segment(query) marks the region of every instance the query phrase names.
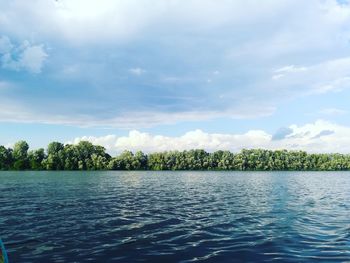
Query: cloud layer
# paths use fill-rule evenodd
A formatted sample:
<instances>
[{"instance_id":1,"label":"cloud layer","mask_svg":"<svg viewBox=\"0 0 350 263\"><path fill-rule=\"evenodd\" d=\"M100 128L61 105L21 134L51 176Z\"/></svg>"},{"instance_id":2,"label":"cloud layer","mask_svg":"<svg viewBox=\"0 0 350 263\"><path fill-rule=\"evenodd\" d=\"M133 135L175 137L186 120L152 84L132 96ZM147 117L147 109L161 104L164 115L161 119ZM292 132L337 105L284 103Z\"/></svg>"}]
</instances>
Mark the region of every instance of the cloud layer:
<instances>
[{"instance_id":1,"label":"cloud layer","mask_svg":"<svg viewBox=\"0 0 350 263\"><path fill-rule=\"evenodd\" d=\"M88 136L78 137L66 143L77 143L82 140L87 140L95 144L102 145L111 153L120 152L124 150L151 152L177 150L204 149L211 152L218 150L228 150L236 152L244 148L285 149L292 150L304 150L318 153L329 152L349 153L348 145L350 145L350 127L346 127L322 120L316 122L300 126L294 125L281 129L273 135L261 130L251 130L245 133L239 134L230 134L208 133L201 130L190 131L181 136L176 137L172 137L160 135L154 135L133 130L126 136L109 135L100 137Z\"/></svg>"},{"instance_id":2,"label":"cloud layer","mask_svg":"<svg viewBox=\"0 0 350 263\"><path fill-rule=\"evenodd\" d=\"M349 67L350 6L333 0L287 0L279 1L267 0L262 7L259 0L238 1L192 0L187 1L137 0L93 0L27 1L0 1L0 54L3 73L2 78L18 88L0 94L2 99L33 117L22 118L20 114L13 114L11 121L47 123L50 118L52 123L93 126L98 125L114 127L141 128L145 123L155 125L163 124L164 120L191 121L190 115L202 115L201 119L226 118L259 118L273 114L286 103L305 97L322 102L322 108L338 108L321 100L324 94L349 93ZM134 117L145 115L147 119Z\"/></svg>"},{"instance_id":3,"label":"cloud layer","mask_svg":"<svg viewBox=\"0 0 350 263\"><path fill-rule=\"evenodd\" d=\"M348 151L350 96L350 5L344 1L330 0L265 0L263 6L260 0L170 0L53 0L13 1L0 1L0 123L3 142L15 141L18 136L36 136L37 145L45 146L49 136L65 141L86 134L112 151L120 151L124 149L151 151L174 149L204 148L210 151L221 149L237 151L243 147L280 148L344 152ZM113 135L102 137L92 136L105 134L105 128L116 134L131 130L130 135L119 137ZM12 135L12 126L24 131L16 137ZM54 132L45 134L45 128Z\"/></svg>"}]
</instances>

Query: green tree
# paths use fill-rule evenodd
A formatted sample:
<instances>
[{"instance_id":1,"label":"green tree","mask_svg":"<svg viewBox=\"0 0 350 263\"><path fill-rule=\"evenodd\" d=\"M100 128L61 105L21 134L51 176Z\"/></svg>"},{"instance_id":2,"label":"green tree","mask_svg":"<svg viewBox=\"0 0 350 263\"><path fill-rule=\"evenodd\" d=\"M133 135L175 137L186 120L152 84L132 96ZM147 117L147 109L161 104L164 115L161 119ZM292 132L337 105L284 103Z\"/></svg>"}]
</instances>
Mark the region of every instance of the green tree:
<instances>
[{"instance_id":1,"label":"green tree","mask_svg":"<svg viewBox=\"0 0 350 263\"><path fill-rule=\"evenodd\" d=\"M65 159L64 152L64 146L62 143L58 142L52 142L48 145L47 150L47 157L44 162L44 165L47 170L63 170L64 168L64 163Z\"/></svg>"},{"instance_id":2,"label":"green tree","mask_svg":"<svg viewBox=\"0 0 350 263\"><path fill-rule=\"evenodd\" d=\"M12 154L12 150L10 149L5 148L4 146L0 146L0 170L10 170L13 165L12 160L13 162Z\"/></svg>"},{"instance_id":3,"label":"green tree","mask_svg":"<svg viewBox=\"0 0 350 263\"><path fill-rule=\"evenodd\" d=\"M24 170L29 168L28 152L29 146L27 142L25 141L17 141L19 142L15 143L12 154L13 154L14 164L13 163L13 168L16 170Z\"/></svg>"},{"instance_id":4,"label":"green tree","mask_svg":"<svg viewBox=\"0 0 350 263\"><path fill-rule=\"evenodd\" d=\"M33 170L40 170L44 169L44 167L43 162L46 157L45 152L43 148L42 148L32 151L29 152L28 157L30 165L30 168Z\"/></svg>"}]
</instances>

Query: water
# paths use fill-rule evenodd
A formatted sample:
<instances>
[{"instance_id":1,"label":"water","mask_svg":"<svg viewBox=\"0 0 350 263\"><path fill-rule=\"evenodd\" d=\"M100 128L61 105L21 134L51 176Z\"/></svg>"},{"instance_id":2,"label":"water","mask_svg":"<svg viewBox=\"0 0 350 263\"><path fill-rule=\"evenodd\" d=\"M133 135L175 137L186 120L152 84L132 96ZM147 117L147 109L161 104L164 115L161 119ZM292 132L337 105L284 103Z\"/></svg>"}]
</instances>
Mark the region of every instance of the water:
<instances>
[{"instance_id":1,"label":"water","mask_svg":"<svg viewBox=\"0 0 350 263\"><path fill-rule=\"evenodd\" d=\"M0 235L8 249L10 262L134 262L138 261L159 262L281 262L339 262L350 261L350 173L281 172L97 172L0 172Z\"/></svg>"}]
</instances>

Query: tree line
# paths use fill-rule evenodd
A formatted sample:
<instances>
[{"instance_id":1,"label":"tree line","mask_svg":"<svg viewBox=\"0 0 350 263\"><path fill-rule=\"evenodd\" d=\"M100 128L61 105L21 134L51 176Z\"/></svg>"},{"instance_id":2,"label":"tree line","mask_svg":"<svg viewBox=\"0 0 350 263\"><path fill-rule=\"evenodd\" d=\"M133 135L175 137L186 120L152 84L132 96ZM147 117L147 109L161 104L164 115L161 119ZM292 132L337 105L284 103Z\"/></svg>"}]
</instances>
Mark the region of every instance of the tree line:
<instances>
[{"instance_id":1,"label":"tree line","mask_svg":"<svg viewBox=\"0 0 350 263\"><path fill-rule=\"evenodd\" d=\"M82 141L77 144L63 144L59 142L51 142L46 149L29 150L29 146L27 142L23 141L18 141L13 148L0 147L0 170L241 170L256 171L287 170L297 171L308 170L332 171L335 170L350 170L350 155L346 154L309 154L304 151L271 150L259 149L245 149L236 154L229 151L216 151L210 153L200 149L184 151L171 151L146 154L140 151L134 153L130 151L125 151L114 157L109 155L104 147L93 144L87 141Z\"/></svg>"}]
</instances>

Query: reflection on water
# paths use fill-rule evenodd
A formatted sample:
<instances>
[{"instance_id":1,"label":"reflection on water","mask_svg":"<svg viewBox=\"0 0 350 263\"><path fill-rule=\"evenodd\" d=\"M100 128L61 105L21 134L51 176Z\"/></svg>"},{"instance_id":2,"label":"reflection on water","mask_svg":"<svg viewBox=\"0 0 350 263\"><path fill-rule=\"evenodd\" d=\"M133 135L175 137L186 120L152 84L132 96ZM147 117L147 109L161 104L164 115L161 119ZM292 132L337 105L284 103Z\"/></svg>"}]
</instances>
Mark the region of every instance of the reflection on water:
<instances>
[{"instance_id":1,"label":"reflection on water","mask_svg":"<svg viewBox=\"0 0 350 263\"><path fill-rule=\"evenodd\" d=\"M274 172L122 172L0 172L0 236L8 248L10 262L129 262L141 261L158 262L254 262L259 261L320 262L342 262L350 260L350 222L349 218L350 192L350 173Z\"/></svg>"}]
</instances>

